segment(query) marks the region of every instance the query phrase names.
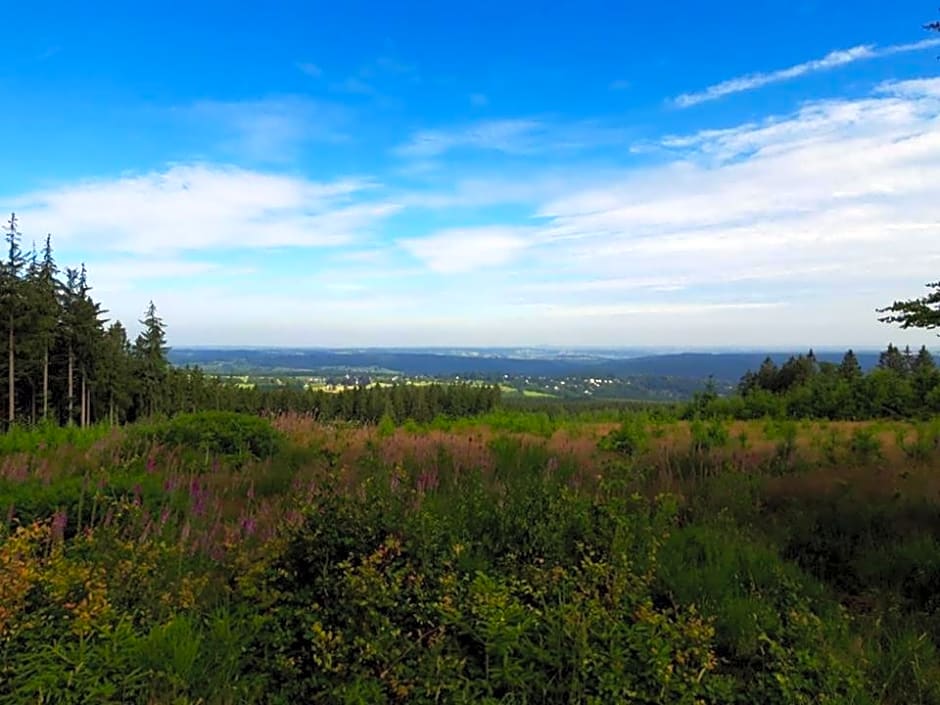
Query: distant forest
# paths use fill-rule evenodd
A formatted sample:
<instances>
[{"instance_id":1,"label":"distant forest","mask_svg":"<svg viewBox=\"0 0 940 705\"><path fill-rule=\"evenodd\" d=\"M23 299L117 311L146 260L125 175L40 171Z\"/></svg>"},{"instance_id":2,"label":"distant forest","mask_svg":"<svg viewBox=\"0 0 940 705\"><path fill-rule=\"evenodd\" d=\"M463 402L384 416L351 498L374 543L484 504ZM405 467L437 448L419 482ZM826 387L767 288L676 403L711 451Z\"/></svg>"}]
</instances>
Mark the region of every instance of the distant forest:
<instances>
[{"instance_id":1,"label":"distant forest","mask_svg":"<svg viewBox=\"0 0 940 705\"><path fill-rule=\"evenodd\" d=\"M687 415L722 415L745 419L788 416L795 418L823 418L845 420L896 417L917 417L940 413L940 372L934 359L925 346L915 353L908 348L902 351L892 344L880 356L876 367L865 373L854 352L848 350L840 363L820 362L812 352L792 357L780 367L768 357L758 370L746 373L739 383L737 395L723 398L709 392L699 395L689 408Z\"/></svg>"}]
</instances>

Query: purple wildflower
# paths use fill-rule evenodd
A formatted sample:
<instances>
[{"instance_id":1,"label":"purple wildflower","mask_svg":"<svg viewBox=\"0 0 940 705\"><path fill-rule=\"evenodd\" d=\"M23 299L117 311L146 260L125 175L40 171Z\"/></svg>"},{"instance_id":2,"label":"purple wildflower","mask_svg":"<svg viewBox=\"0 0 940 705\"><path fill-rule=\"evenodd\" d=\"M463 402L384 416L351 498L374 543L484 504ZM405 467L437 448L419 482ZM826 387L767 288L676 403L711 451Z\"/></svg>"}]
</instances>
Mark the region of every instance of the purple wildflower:
<instances>
[{"instance_id":1,"label":"purple wildflower","mask_svg":"<svg viewBox=\"0 0 940 705\"><path fill-rule=\"evenodd\" d=\"M58 541L64 540L64 534L67 524L67 516L65 511L60 509L53 514L51 525L52 536Z\"/></svg>"}]
</instances>

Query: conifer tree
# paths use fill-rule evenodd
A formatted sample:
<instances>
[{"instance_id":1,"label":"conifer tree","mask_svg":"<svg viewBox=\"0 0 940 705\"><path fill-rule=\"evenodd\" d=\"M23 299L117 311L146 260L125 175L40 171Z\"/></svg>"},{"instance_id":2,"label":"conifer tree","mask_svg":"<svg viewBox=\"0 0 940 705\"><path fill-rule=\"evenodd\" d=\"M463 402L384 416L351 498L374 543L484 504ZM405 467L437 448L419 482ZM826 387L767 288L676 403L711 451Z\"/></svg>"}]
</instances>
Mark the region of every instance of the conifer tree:
<instances>
[{"instance_id":1,"label":"conifer tree","mask_svg":"<svg viewBox=\"0 0 940 705\"><path fill-rule=\"evenodd\" d=\"M80 377L80 424L83 428L91 422L92 410L91 406L94 378L95 362L99 352L103 336L103 326L105 321L102 317L105 312L89 295L91 288L87 280L87 271L83 263L78 278L78 296L74 304L75 308L74 327L76 347L75 351Z\"/></svg>"},{"instance_id":2,"label":"conifer tree","mask_svg":"<svg viewBox=\"0 0 940 705\"><path fill-rule=\"evenodd\" d=\"M108 422L112 425L124 420L131 398L132 380L130 366L131 347L124 327L118 320L108 327L103 339L99 359L99 368L97 374L106 398Z\"/></svg>"},{"instance_id":3,"label":"conifer tree","mask_svg":"<svg viewBox=\"0 0 940 705\"><path fill-rule=\"evenodd\" d=\"M849 349L845 354L839 366L839 373L842 378L851 382L861 378L863 373L858 359L853 350Z\"/></svg>"},{"instance_id":4,"label":"conifer tree","mask_svg":"<svg viewBox=\"0 0 940 705\"><path fill-rule=\"evenodd\" d=\"M21 236L18 229L18 221L14 212L10 217L5 232L5 238L7 245L7 255L0 278L0 309L3 313L3 322L6 330L7 356L7 421L11 425L16 421L16 352L17 328L21 321L24 308L24 286L22 280L23 270L26 263L20 244Z\"/></svg>"},{"instance_id":5,"label":"conifer tree","mask_svg":"<svg viewBox=\"0 0 940 705\"><path fill-rule=\"evenodd\" d=\"M934 291L923 297L904 301L897 301L888 307L877 311L884 314L879 320L886 323L898 323L902 329L914 328L933 329L940 328L940 282L934 282L926 286Z\"/></svg>"},{"instance_id":6,"label":"conifer tree","mask_svg":"<svg viewBox=\"0 0 940 705\"><path fill-rule=\"evenodd\" d=\"M893 344L889 344L887 349L879 355L878 368L890 370L905 376L909 371L908 363L903 353Z\"/></svg>"},{"instance_id":7,"label":"conifer tree","mask_svg":"<svg viewBox=\"0 0 940 705\"><path fill-rule=\"evenodd\" d=\"M67 389L66 398L66 407L67 411L66 424L71 426L74 422L74 411L75 353L76 349L80 315L78 303L79 297L79 272L72 268L66 268L66 281L61 293L62 324L59 331L65 349L67 362L66 385Z\"/></svg>"},{"instance_id":8,"label":"conifer tree","mask_svg":"<svg viewBox=\"0 0 940 705\"><path fill-rule=\"evenodd\" d=\"M139 321L143 328L135 341L134 352L138 364L142 410L151 415L157 412L157 401L162 383L166 379L168 367L165 327L162 320L158 315L154 304L151 300L145 313L145 317Z\"/></svg>"},{"instance_id":9,"label":"conifer tree","mask_svg":"<svg viewBox=\"0 0 940 705\"><path fill-rule=\"evenodd\" d=\"M922 346L912 365L912 368L915 374L927 374L932 373L937 370L936 363L932 355L925 346Z\"/></svg>"},{"instance_id":10,"label":"conifer tree","mask_svg":"<svg viewBox=\"0 0 940 705\"><path fill-rule=\"evenodd\" d=\"M35 281L36 339L41 350L42 360L42 417L47 420L49 412L49 385L50 353L55 341L55 333L59 322L60 308L57 298L59 287L56 277L58 270L53 255L51 240L51 235L47 235L42 258Z\"/></svg>"}]
</instances>

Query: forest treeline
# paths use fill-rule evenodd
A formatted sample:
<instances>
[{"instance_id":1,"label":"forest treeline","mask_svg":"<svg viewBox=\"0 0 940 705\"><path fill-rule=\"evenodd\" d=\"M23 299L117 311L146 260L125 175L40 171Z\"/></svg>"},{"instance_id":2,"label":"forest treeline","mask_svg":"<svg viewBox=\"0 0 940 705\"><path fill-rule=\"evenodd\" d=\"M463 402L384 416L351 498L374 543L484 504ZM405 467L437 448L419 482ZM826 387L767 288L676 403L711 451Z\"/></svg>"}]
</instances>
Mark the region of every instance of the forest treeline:
<instances>
[{"instance_id":1,"label":"forest treeline","mask_svg":"<svg viewBox=\"0 0 940 705\"><path fill-rule=\"evenodd\" d=\"M821 418L837 420L854 420L897 417L902 418L921 417L940 412L940 372L933 357L924 346L915 354L909 347L902 351L892 344L880 355L877 367L864 373L854 352L849 350L839 364L818 361L812 351L805 355L793 356L779 367L769 356L758 370L746 373L739 383L737 396L721 397L709 391L697 396L687 409L686 416L717 415L746 419L766 417Z\"/></svg>"},{"instance_id":2,"label":"forest treeline","mask_svg":"<svg viewBox=\"0 0 940 705\"><path fill-rule=\"evenodd\" d=\"M315 392L296 387L265 389L246 388L227 383L196 368L175 368L168 362L165 325L151 301L141 321L142 331L132 342L120 321L109 322L102 304L94 300L85 267L59 269L49 235L41 249L24 250L15 213L5 225L6 256L0 267L0 314L4 353L0 358L3 427L43 422L86 426L98 422L123 423L149 416L208 410L247 411L257 413L303 412L325 420L340 419L374 422L386 415L398 422L410 419L424 423L439 415L458 416L481 413L492 409L499 401L499 386L459 385L403 385L352 389L337 393Z\"/></svg>"},{"instance_id":3,"label":"forest treeline","mask_svg":"<svg viewBox=\"0 0 940 705\"><path fill-rule=\"evenodd\" d=\"M169 371L163 325L151 303L142 322L144 328L132 344L125 328L119 321L109 322L104 308L92 298L85 267L59 269L48 235L41 250L24 250L16 216L12 215L4 227L6 255L0 268L0 317L3 333L5 354L0 357L0 371L5 382L2 392L4 425L45 421L85 426L98 421L131 419L155 411L162 384Z\"/></svg>"}]
</instances>

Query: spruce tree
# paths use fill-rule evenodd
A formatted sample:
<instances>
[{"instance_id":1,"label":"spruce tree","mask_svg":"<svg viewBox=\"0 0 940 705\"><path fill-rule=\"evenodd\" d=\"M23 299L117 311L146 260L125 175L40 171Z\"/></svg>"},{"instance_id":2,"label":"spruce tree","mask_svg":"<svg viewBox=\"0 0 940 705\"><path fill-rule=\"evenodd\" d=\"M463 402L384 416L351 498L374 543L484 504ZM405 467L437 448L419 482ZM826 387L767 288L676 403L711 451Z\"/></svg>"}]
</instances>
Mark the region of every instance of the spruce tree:
<instances>
[{"instance_id":1,"label":"spruce tree","mask_svg":"<svg viewBox=\"0 0 940 705\"><path fill-rule=\"evenodd\" d=\"M859 361L853 350L849 349L845 354L839 366L839 373L842 378L851 382L861 378L863 374Z\"/></svg>"},{"instance_id":2,"label":"spruce tree","mask_svg":"<svg viewBox=\"0 0 940 705\"><path fill-rule=\"evenodd\" d=\"M100 353L103 336L103 326L106 321L103 317L105 311L90 296L91 288L87 280L87 271L83 263L78 278L78 295L75 303L75 316L73 320L76 346L75 355L80 377L80 423L83 428L92 422L92 401L95 382L94 372L96 368L96 359Z\"/></svg>"},{"instance_id":3,"label":"spruce tree","mask_svg":"<svg viewBox=\"0 0 940 705\"><path fill-rule=\"evenodd\" d=\"M61 312L57 295L60 287L56 278L58 271L53 255L51 240L51 235L47 235L36 282L36 312L37 316L36 333L42 356L42 379L43 419L47 419L49 414L49 385L50 353L55 341L55 333L61 317Z\"/></svg>"},{"instance_id":4,"label":"spruce tree","mask_svg":"<svg viewBox=\"0 0 940 705\"><path fill-rule=\"evenodd\" d=\"M937 369L936 363L932 355L925 346L922 346L912 365L912 368L915 374L929 374L935 372Z\"/></svg>"},{"instance_id":5,"label":"spruce tree","mask_svg":"<svg viewBox=\"0 0 940 705\"><path fill-rule=\"evenodd\" d=\"M884 314L879 320L886 323L898 323L902 329L914 328L931 329L940 328L940 282L935 282L927 285L928 289L934 290L920 298L896 302L887 308L879 309L878 312Z\"/></svg>"},{"instance_id":6,"label":"spruce tree","mask_svg":"<svg viewBox=\"0 0 940 705\"><path fill-rule=\"evenodd\" d=\"M125 328L119 321L114 321L107 330L102 341L101 353L98 359L99 366L96 375L100 382L105 398L108 422L113 425L124 420L131 400L132 381L130 365L131 348Z\"/></svg>"},{"instance_id":7,"label":"spruce tree","mask_svg":"<svg viewBox=\"0 0 940 705\"><path fill-rule=\"evenodd\" d=\"M908 363L903 353L893 344L889 344L887 349L879 355L878 368L890 370L905 376L909 371Z\"/></svg>"},{"instance_id":8,"label":"spruce tree","mask_svg":"<svg viewBox=\"0 0 940 705\"><path fill-rule=\"evenodd\" d=\"M166 339L164 323L158 315L152 300L145 313L145 317L139 321L143 328L135 341L134 352L138 366L141 400L141 410L151 415L157 412L161 386L166 379L168 367Z\"/></svg>"},{"instance_id":9,"label":"spruce tree","mask_svg":"<svg viewBox=\"0 0 940 705\"><path fill-rule=\"evenodd\" d=\"M0 310L3 314L3 320L6 331L7 353L7 422L11 425L16 421L16 355L17 327L21 322L24 309L24 287L22 276L26 261L20 246L21 236L18 229L18 222L14 212L10 217L5 232L5 238L7 245L7 255L0 277Z\"/></svg>"},{"instance_id":10,"label":"spruce tree","mask_svg":"<svg viewBox=\"0 0 940 705\"><path fill-rule=\"evenodd\" d=\"M66 373L66 423L71 426L74 422L76 353L78 349L81 325L81 308L80 303L81 293L78 270L71 268L66 268L66 283L61 291L61 299L62 321L59 330L59 334L66 357L67 368Z\"/></svg>"}]
</instances>

